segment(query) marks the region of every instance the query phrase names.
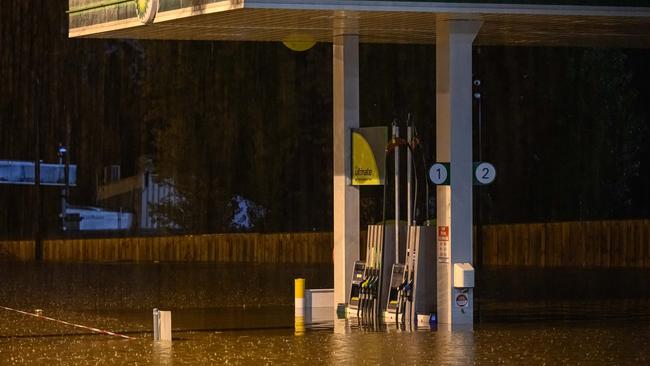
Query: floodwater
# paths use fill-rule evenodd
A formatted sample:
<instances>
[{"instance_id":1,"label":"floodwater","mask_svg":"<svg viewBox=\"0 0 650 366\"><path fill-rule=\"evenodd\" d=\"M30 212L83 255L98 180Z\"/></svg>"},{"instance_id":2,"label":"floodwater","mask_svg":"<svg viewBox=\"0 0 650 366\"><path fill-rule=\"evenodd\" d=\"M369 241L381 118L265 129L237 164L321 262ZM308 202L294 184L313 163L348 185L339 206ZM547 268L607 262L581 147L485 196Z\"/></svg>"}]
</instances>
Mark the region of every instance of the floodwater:
<instances>
[{"instance_id":1,"label":"floodwater","mask_svg":"<svg viewBox=\"0 0 650 366\"><path fill-rule=\"evenodd\" d=\"M502 364L641 365L650 364L650 296L647 270L583 270L495 269L482 271L477 279L483 283L475 316L477 323L473 331L450 332L443 330L408 332L389 326L378 329L359 327L355 321L333 320L303 329L294 327L294 311L292 307L292 278L302 272L315 287L326 287L331 279L331 268L316 266L274 266L167 264L32 264L0 263L0 305L32 312L37 308L46 316L124 334L134 339L128 340L7 310L0 309L0 365L23 364L152 364L160 365L205 364L433 364L451 365L482 364ZM171 304L174 333L173 343L153 342L151 330L151 304ZM182 306L187 297L202 295L187 301L188 306ZM105 278L107 272L118 278ZM156 290L147 290L147 284Z\"/></svg>"},{"instance_id":2,"label":"floodwater","mask_svg":"<svg viewBox=\"0 0 650 366\"><path fill-rule=\"evenodd\" d=\"M363 329L341 320L329 327L297 331L291 327L248 330L175 331L173 342L152 342L151 333L130 333L135 339L125 340L105 335L63 335L0 337L0 364L22 364L26 363L63 364L205 364L380 364L393 365L397 363L458 365L477 364L558 364L585 365L602 364L623 365L627 364L642 365L650 363L650 322L582 322L482 323L477 325L474 331L449 332L440 330L410 332L398 331L392 326L379 331ZM1 322L21 323L20 319L8 319L5 313ZM288 308L286 313L291 314L293 309Z\"/></svg>"}]
</instances>

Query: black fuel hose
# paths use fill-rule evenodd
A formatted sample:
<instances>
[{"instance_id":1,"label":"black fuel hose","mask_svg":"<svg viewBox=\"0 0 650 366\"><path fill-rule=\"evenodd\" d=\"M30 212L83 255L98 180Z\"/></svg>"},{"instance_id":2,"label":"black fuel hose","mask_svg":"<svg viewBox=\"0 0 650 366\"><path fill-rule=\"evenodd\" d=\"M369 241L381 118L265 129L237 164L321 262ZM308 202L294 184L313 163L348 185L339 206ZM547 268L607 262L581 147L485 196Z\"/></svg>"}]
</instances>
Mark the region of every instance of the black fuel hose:
<instances>
[{"instance_id":1,"label":"black fuel hose","mask_svg":"<svg viewBox=\"0 0 650 366\"><path fill-rule=\"evenodd\" d=\"M384 225L381 252L380 272L385 260L384 249L384 244L386 240L386 208L387 204L388 166L387 161L390 154L395 158L394 152L396 148L403 145L407 147L413 157L411 164L412 164L414 176L414 193L413 218L417 223L416 214L418 192L418 171L417 166L415 163L415 155L414 146L413 141L409 141L399 138L393 138L387 146L385 152L386 156L385 161L386 170L385 179L383 190L382 219L382 225ZM403 296L399 296L400 300L396 309L396 323L398 320L399 312ZM377 291L377 297L381 296L381 281L379 280L379 285ZM399 257L399 252L394 254ZM408 227L413 223L407 223ZM380 277L381 273L377 275Z\"/></svg>"}]
</instances>

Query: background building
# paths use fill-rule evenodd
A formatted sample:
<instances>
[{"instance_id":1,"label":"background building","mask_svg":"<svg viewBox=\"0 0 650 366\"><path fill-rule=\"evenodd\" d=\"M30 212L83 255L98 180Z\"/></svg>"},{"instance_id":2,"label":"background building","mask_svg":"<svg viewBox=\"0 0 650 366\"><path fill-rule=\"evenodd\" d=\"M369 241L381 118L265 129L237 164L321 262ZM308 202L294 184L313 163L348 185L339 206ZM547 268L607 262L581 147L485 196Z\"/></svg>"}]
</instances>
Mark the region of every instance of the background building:
<instances>
[{"instance_id":1,"label":"background building","mask_svg":"<svg viewBox=\"0 0 650 366\"><path fill-rule=\"evenodd\" d=\"M136 175L121 179L119 166L112 166L104 169L104 176L97 188L97 204L107 210L133 212L133 229L146 230L155 230L161 228L155 217L155 205L160 204L165 200L172 199L174 195L173 185L169 182L161 182L155 173L149 158L141 157L138 164L139 171Z\"/></svg>"}]
</instances>

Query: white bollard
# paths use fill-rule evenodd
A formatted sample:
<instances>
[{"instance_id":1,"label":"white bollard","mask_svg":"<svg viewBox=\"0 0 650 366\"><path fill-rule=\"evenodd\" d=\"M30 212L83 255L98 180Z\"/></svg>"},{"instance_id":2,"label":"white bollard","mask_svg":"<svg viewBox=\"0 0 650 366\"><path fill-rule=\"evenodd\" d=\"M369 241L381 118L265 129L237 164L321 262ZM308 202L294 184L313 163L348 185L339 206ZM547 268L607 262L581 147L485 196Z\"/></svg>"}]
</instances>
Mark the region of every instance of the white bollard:
<instances>
[{"instance_id":1,"label":"white bollard","mask_svg":"<svg viewBox=\"0 0 650 366\"><path fill-rule=\"evenodd\" d=\"M153 309L153 315L154 341L172 341L172 322L171 311L161 311L157 309Z\"/></svg>"},{"instance_id":2,"label":"white bollard","mask_svg":"<svg viewBox=\"0 0 650 366\"><path fill-rule=\"evenodd\" d=\"M160 341L172 341L172 318L171 311L160 311Z\"/></svg>"},{"instance_id":3,"label":"white bollard","mask_svg":"<svg viewBox=\"0 0 650 366\"><path fill-rule=\"evenodd\" d=\"M153 312L153 337L154 341L159 341L160 339L160 314L158 309L154 307Z\"/></svg>"}]
</instances>

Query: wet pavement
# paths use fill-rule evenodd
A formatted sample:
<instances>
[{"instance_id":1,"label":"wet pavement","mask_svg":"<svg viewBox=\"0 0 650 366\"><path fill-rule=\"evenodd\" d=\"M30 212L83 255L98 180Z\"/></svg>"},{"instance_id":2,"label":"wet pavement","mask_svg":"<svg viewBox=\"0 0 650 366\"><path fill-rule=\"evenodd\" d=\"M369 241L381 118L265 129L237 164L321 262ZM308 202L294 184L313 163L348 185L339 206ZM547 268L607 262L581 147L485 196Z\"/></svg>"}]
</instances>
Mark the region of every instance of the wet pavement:
<instances>
[{"instance_id":1,"label":"wet pavement","mask_svg":"<svg viewBox=\"0 0 650 366\"><path fill-rule=\"evenodd\" d=\"M303 329L294 327L291 279L304 272L310 282L326 287L331 279L331 269L315 267L267 266L227 266L180 264L106 264L32 265L0 263L0 305L33 312L42 308L44 316L125 334L135 339L127 340L35 317L0 309L0 365L23 364L317 364L441 364L445 365L496 364L650 365L650 294L647 289L650 271L549 270L495 269L481 273L483 296L479 298L475 315L477 322L474 331L450 333L444 330L407 332L388 326L378 330L359 327L355 321L334 321ZM160 302L172 311L174 338L172 343L152 342L151 308ZM194 294L204 294L199 298L183 301ZM223 289L233 296L224 298ZM239 288L236 283L245 285L245 291ZM104 277L108 272L117 278ZM102 304L104 294L109 300Z\"/></svg>"}]
</instances>

